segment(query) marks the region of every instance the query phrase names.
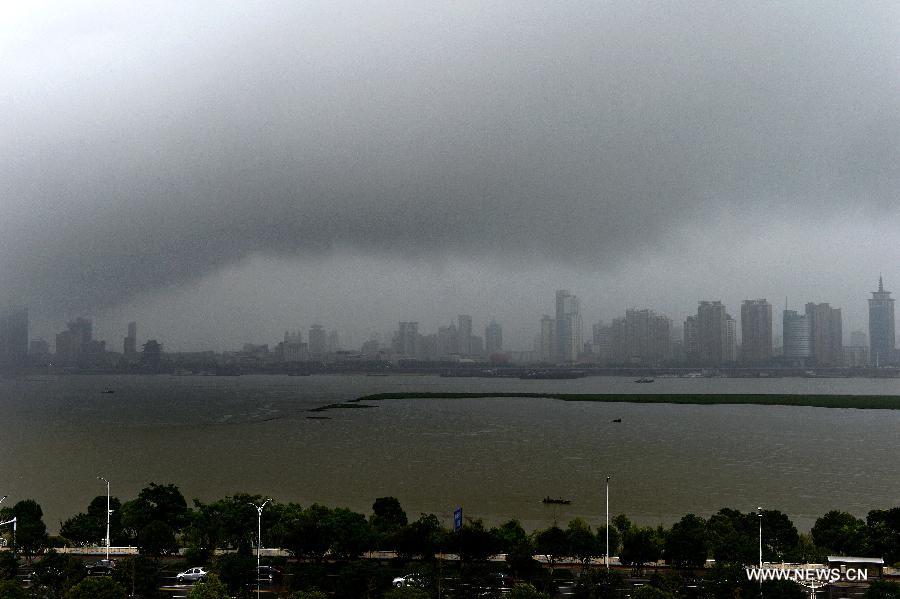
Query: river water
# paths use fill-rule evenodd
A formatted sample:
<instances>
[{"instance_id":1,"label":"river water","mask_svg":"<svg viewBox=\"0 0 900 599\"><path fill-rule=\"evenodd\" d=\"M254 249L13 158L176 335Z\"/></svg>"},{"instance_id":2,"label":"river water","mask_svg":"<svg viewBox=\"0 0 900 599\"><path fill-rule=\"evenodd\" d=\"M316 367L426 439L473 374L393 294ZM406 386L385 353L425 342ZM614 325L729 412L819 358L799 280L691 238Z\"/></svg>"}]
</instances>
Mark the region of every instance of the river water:
<instances>
[{"instance_id":1,"label":"river water","mask_svg":"<svg viewBox=\"0 0 900 599\"><path fill-rule=\"evenodd\" d=\"M900 379L659 379L653 385L636 385L628 378L596 377L564 381L396 376L380 377L324 375L307 377L269 376L215 377L124 376L36 377L0 380L0 496L8 494L10 503L29 496L42 504L51 531L106 490L98 475L111 479L113 495L128 500L150 481L177 484L188 499L210 500L237 492L261 493L283 501L340 505L367 512L376 496L396 495L413 519L421 512L436 513L449 525L454 507L462 505L465 515L496 523L515 516L529 529L580 516L595 524L603 521L605 476L611 475L611 513L625 513L638 522L670 524L688 511L706 516L725 506L748 511L759 505L784 511L804 530L829 509L842 509L864 517L866 511L900 505L900 411L748 406L721 406L570 402L530 398L389 400L371 408L310 413L311 408L376 392L417 391L619 393L815 393L900 395ZM571 506L545 505L540 500L547 495L570 498Z\"/></svg>"}]
</instances>

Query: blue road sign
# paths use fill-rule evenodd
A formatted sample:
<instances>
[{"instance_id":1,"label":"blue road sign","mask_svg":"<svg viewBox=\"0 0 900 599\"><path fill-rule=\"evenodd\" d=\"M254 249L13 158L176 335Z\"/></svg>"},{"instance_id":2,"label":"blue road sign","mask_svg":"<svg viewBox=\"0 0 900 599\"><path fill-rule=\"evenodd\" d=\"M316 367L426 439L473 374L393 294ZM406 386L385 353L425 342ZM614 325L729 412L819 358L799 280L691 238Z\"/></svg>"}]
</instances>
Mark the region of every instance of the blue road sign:
<instances>
[{"instance_id":1,"label":"blue road sign","mask_svg":"<svg viewBox=\"0 0 900 599\"><path fill-rule=\"evenodd\" d=\"M454 531L458 531L461 529L463 520L462 517L462 508L458 507L454 513Z\"/></svg>"}]
</instances>

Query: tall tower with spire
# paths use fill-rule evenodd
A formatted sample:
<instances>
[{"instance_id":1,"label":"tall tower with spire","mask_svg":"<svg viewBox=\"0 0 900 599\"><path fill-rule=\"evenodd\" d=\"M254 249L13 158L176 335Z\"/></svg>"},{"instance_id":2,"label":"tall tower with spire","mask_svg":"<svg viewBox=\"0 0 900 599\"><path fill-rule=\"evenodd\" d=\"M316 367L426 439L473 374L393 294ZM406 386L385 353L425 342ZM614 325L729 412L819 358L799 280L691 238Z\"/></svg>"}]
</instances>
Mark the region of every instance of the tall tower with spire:
<instances>
[{"instance_id":1,"label":"tall tower with spire","mask_svg":"<svg viewBox=\"0 0 900 599\"><path fill-rule=\"evenodd\" d=\"M872 292L872 298L868 300L869 308L869 322L870 360L873 365L886 365L895 363L895 332L894 299L890 298L891 292L884 290L882 277L879 275L878 291Z\"/></svg>"}]
</instances>

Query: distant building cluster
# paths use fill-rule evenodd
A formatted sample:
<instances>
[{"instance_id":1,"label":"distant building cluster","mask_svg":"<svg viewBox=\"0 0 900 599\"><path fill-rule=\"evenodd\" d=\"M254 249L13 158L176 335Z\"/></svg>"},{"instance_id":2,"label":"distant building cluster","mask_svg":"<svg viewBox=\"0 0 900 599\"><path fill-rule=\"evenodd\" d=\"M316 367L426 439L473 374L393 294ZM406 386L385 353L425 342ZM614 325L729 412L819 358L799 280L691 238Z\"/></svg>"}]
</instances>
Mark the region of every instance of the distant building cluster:
<instances>
[{"instance_id":1,"label":"distant building cluster","mask_svg":"<svg viewBox=\"0 0 900 599\"><path fill-rule=\"evenodd\" d=\"M152 338L140 345L135 322L128 323L121 354L108 350L105 341L94 339L92 319L78 316L55 336L55 347L43 339L30 339L28 309L0 311L0 368L11 369L32 366L51 366L65 369L158 371L184 364L205 369L292 367L303 369L302 365L350 362L373 362L455 364L587 364L609 367L649 367L662 366L704 368L733 367L858 368L900 365L895 339L894 300L879 276L877 289L868 300L868 331L851 331L845 344L841 309L826 303L807 302L801 311L784 306L780 336L773 335L773 305L763 298L743 300L736 320L720 300L700 300L695 311L681 323L647 308L628 307L622 316L592 324L586 340L579 298L568 290L556 290L554 312L541 317L532 349L512 352L505 347L502 326L492 319L478 336L472 315L464 314L430 332L421 332L417 321L400 321L387 342L374 335L357 348L343 347L339 332L314 323L306 330L288 330L276 345L246 343L239 351L214 352L164 353L162 345Z\"/></svg>"}]
</instances>

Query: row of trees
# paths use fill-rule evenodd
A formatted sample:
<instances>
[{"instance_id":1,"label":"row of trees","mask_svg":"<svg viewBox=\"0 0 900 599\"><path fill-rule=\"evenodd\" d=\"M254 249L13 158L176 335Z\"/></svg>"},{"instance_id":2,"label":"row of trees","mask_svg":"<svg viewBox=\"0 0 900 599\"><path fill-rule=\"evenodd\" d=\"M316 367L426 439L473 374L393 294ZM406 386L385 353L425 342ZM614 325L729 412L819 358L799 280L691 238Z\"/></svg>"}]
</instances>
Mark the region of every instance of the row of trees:
<instances>
[{"instance_id":1,"label":"row of trees","mask_svg":"<svg viewBox=\"0 0 900 599\"><path fill-rule=\"evenodd\" d=\"M316 504L306 507L293 503L270 503L262 513L263 545L285 548L296 556L314 560L351 558L371 549L393 550L405 557L426 557L440 551L459 553L465 558L515 552L546 554L550 560L563 556L586 559L604 555L606 532L603 525L594 530L582 519L573 520L565 529L554 526L528 535L515 520L489 530L479 521L470 522L457 534L450 534L436 516L428 514L410 522L397 499L389 497L376 499L369 517L345 508L332 508ZM136 498L124 503L111 497L111 541L114 546L134 545L150 556L172 553L183 547L200 555L216 549L248 550L255 542L257 511L250 504L264 501L260 495L239 494L208 503L195 500L191 508L176 485L149 484ZM681 568L700 568L708 557L721 562L751 564L757 562L758 518L755 512L744 513L726 507L707 519L689 513L670 528L634 526L624 515L613 519L610 534L610 551L625 563L638 566L661 559ZM826 554L878 556L890 564L900 562L900 507L887 510L872 510L864 520L845 512L831 511L819 518L808 535L800 535L787 515L777 510L762 511L763 558L768 561L817 561ZM74 546L102 545L106 529L106 496L98 496L80 513L62 523L56 543ZM50 545L40 505L32 500L24 500L0 511L2 519L18 518L17 547L28 556Z\"/></svg>"},{"instance_id":2,"label":"row of trees","mask_svg":"<svg viewBox=\"0 0 900 599\"><path fill-rule=\"evenodd\" d=\"M528 533L515 519L491 528L479 520L469 521L458 532L450 532L435 515L423 515L411 522L395 497L377 498L369 515L328 506L270 503L263 512L263 546L284 548L301 560L305 568L355 564L363 553L374 549L396 551L398 564L412 561L434 570L436 553L459 554L459 575L473 580L484 574L488 557L504 552L510 573L516 578L542 584L553 577L553 570L562 558L580 560L583 565L583 588L614 588L609 580L590 582L597 574L588 570L590 561L606 553L607 530L602 526L593 528L582 518ZM214 549L231 549L237 553L213 560L222 583L231 590L243 588L255 572L251 552L256 543L257 510L250 505L265 500L259 495L239 494L208 503L195 500L190 507L177 486L151 483L129 502L112 498L111 539L114 546L137 545L142 557L125 560L126 567L116 570L123 588L154 587L159 575L157 558L184 549L188 565L209 564ZM757 562L759 519L757 514L725 508L708 518L689 513L669 528L638 526L623 515L614 518L608 532L610 553L637 572L660 559L682 571L701 570L709 557L716 560L716 570L704 570L703 577L739 583L735 568ZM809 535L799 533L787 515L777 510L762 511L763 558L767 561L820 562L826 554L882 556L889 563L900 563L900 508L871 511L864 520L836 510L818 518ZM106 529L106 496L99 496L86 509L61 524L59 537L49 538L40 506L32 500L21 501L2 510L2 519L18 518L17 548L28 557L51 546L103 545ZM312 580L302 591L314 589L326 579L307 570L294 580ZM64 584L50 576L69 591L81 581L66 577ZM0 579L4 561L14 559L9 552L0 552ZM68 572L66 564L55 564L53 572ZM543 555L549 569L534 560L534 555ZM376 580L375 589L384 584L385 574ZM601 596L587 589L584 596ZM346 573L341 579L356 580Z\"/></svg>"}]
</instances>

